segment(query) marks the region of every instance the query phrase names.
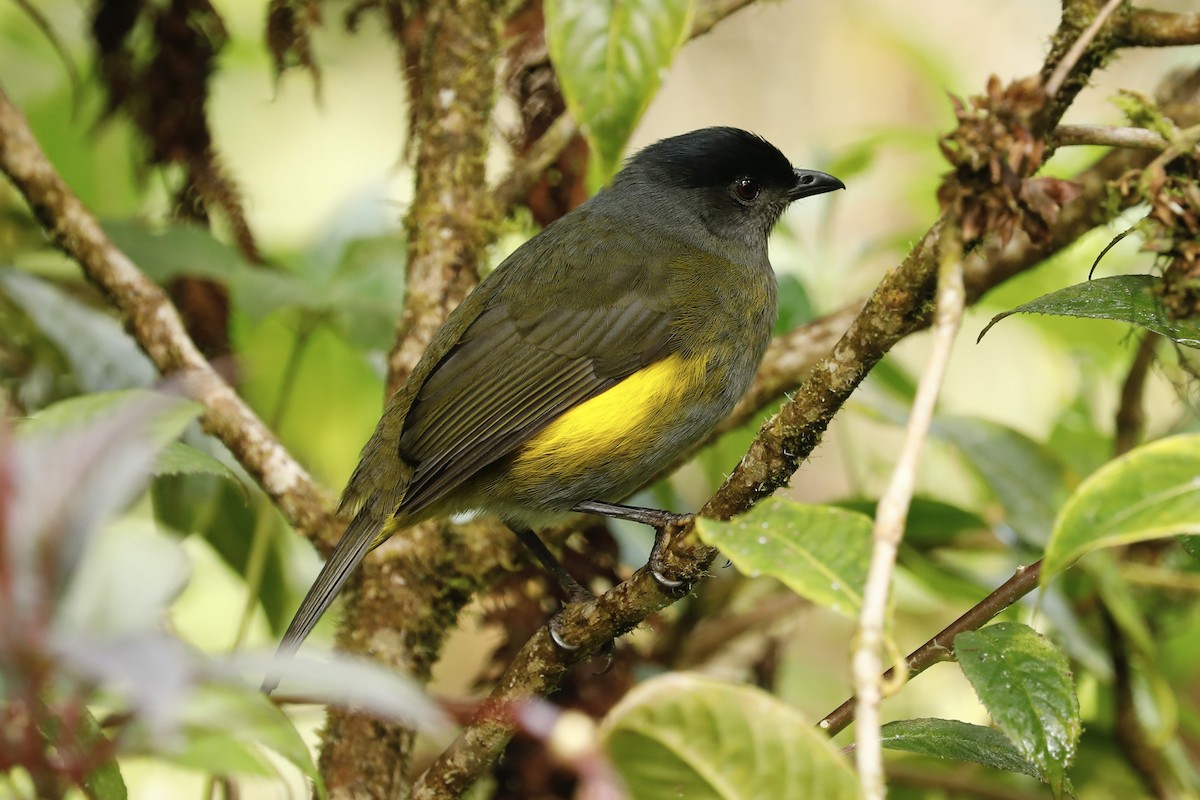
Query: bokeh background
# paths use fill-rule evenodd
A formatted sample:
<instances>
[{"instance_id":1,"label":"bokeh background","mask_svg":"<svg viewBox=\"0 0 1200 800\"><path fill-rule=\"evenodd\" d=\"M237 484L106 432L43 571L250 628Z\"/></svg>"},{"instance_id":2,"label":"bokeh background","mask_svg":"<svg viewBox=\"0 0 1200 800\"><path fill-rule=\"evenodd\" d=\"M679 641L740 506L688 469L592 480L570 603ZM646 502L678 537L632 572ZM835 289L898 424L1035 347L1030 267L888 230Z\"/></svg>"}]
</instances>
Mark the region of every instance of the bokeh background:
<instances>
[{"instance_id":1,"label":"bokeh background","mask_svg":"<svg viewBox=\"0 0 1200 800\"><path fill-rule=\"evenodd\" d=\"M1042 0L839 0L783 0L754 4L683 48L636 132L631 147L705 125L735 125L763 134L799 165L825 169L844 178L848 191L792 207L772 243L772 261L787 284L787 313L796 322L837 309L865 293L897 262L938 213L934 192L945 167L936 139L954 123L948 96L979 93L993 73L1004 80L1035 73L1057 22L1059 4ZM221 161L242 190L249 221L269 259L287 270L318 275L334 269L352 241L396 233L411 199L411 173L405 159L405 93L396 49L371 14L353 36L330 14L315 46L324 77L320 95L300 70L276 78L264 42L265 0L213 0L231 35L216 71L209 116ZM1120 324L1014 317L976 345L975 337L992 314L1084 278L1095 255L1124 225L1082 239L1063 256L1005 284L968 312L947 379L941 411L994 420L1043 441L1072 413L1107 431L1134 342ZM133 135L123 118L98 123L103 98L92 73L83 0L42 0L36 4L81 72L74 89L60 55L16 3L0 3L0 84L27 114L43 147L82 200L107 221L162 220L170 202L162 175L140 169ZM347 477L381 409L384 331L369 355L331 326L310 333L278 429L284 442L323 483L337 491ZM796 477L790 494L802 500L829 501L877 493L889 472L900 438L886 381L917 375L927 349L924 334L903 343L837 419L824 443ZM796 657L784 657L780 692L805 713L819 718L849 694L846 654L852 623L834 615L810 610L787 622ZM245 603L245 586L200 537L184 538L193 577L173 607L172 626L201 648L218 651L231 647ZM290 309L256 315L234 305L233 327L241 392L265 415L278 408L285 367L301 326ZM1122 116L1109 100L1120 87L1148 93L1171 66L1195 63L1196 48L1125 51L1074 104L1066 122L1118 123ZM986 716L956 668L941 664L884 706L885 717L942 716L983 723ZM903 571L897 589L897 645L907 652L971 604L951 605ZM987 492L946 446L933 441L921 471L921 492L987 512ZM463 695L495 636L469 612L438 670L434 691ZM698 506L749 439L752 429L732 436L673 480L678 502ZM198 797L204 777L148 760L131 763L125 772L136 797ZM1186 408L1175 382L1156 371L1148 391L1149 436L1177 425ZM73 265L5 242L0 222L0 262L52 277L69 273ZM1151 262L1132 236L1109 253L1098 274L1150 271ZM302 592L319 564L309 545L293 537L287 547L290 591ZM1067 176L1096 158L1096 151L1075 147L1055 156L1050 172ZM264 616L256 611L244 645L267 647L273 638ZM493 265L530 233L516 222L492 254ZM999 557L971 565L982 576L1003 579L1010 564ZM498 132L491 173L503 175L508 153ZM297 716L312 737L321 715L313 709ZM266 783L242 796L280 797L278 785ZM327 619L316 639L328 646L333 627ZM512 124L513 110L501 107L497 125ZM1193 2L1158 2L1158 7L1187 10ZM1080 685L1085 711L1096 686ZM54 396L52 375L42 397Z\"/></svg>"}]
</instances>

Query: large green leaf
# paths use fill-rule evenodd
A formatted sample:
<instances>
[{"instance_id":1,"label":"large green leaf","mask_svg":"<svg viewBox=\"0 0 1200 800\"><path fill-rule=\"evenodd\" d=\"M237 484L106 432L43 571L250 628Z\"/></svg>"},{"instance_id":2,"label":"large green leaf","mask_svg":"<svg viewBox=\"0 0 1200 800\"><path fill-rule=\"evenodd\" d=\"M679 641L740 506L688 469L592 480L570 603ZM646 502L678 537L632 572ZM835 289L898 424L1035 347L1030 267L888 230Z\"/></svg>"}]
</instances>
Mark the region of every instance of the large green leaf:
<instances>
[{"instance_id":1,"label":"large green leaf","mask_svg":"<svg viewBox=\"0 0 1200 800\"><path fill-rule=\"evenodd\" d=\"M1200 435L1193 434L1167 438L1141 446L1106 464L1082 483L1062 508L1047 546L1041 580L1046 581L1091 550L1184 533L1200 533Z\"/></svg>"},{"instance_id":2,"label":"large green leaf","mask_svg":"<svg viewBox=\"0 0 1200 800\"><path fill-rule=\"evenodd\" d=\"M955 720L926 718L894 721L881 728L882 744L885 749L915 753L963 762L968 762L1016 773L1024 774L1041 779L1041 772L1021 755L1006 736L998 730Z\"/></svg>"},{"instance_id":3,"label":"large green leaf","mask_svg":"<svg viewBox=\"0 0 1200 800\"><path fill-rule=\"evenodd\" d=\"M1080 707L1066 658L1047 640L1031 628L1020 623L1002 622L978 630L961 633L954 640L954 651L964 673L994 720L1022 757L1036 766L1045 780L1058 790L1064 785L1067 767L1072 763L1081 733Z\"/></svg>"},{"instance_id":4,"label":"large green leaf","mask_svg":"<svg viewBox=\"0 0 1200 800\"><path fill-rule=\"evenodd\" d=\"M176 224L152 229L138 222L111 220L104 223L106 233L150 278L163 285L180 276L208 278L229 287L238 308L252 320L259 320L280 308L313 308L324 305L324 293L298 275L286 271L255 266L248 263L232 248L216 240L208 230L197 226Z\"/></svg>"},{"instance_id":5,"label":"large green leaf","mask_svg":"<svg viewBox=\"0 0 1200 800\"><path fill-rule=\"evenodd\" d=\"M208 475L222 478L232 481L235 485L242 486L240 478L232 469L210 454L182 441L171 441L159 455L155 465L154 474L158 476L171 475Z\"/></svg>"},{"instance_id":6,"label":"large green leaf","mask_svg":"<svg viewBox=\"0 0 1200 800\"><path fill-rule=\"evenodd\" d=\"M307 590L307 582L301 588L302 576L294 575L284 554L285 538L293 536L284 523L278 520L278 511L263 504L249 502L244 486L210 474L161 474L152 484L150 493L156 518L167 528L185 535L196 534L203 538L235 573L245 576L252 548L253 532L261 522L257 519L260 512L275 516L268 534L272 540L267 552L259 585L258 598L273 630L280 631L289 621L298 599L295 595Z\"/></svg>"},{"instance_id":7,"label":"large green leaf","mask_svg":"<svg viewBox=\"0 0 1200 800\"><path fill-rule=\"evenodd\" d=\"M395 317L404 294L405 241L395 236L381 236L349 241L333 269L312 267L306 271L263 268L247 263L236 251L213 238L208 230L194 226L170 225L155 230L135 222L111 221L105 223L106 232L148 275L161 284L183 275L212 279L228 287L236 307L255 322L280 309L296 309L321 315L354 343L385 347L392 334Z\"/></svg>"},{"instance_id":8,"label":"large green leaf","mask_svg":"<svg viewBox=\"0 0 1200 800\"><path fill-rule=\"evenodd\" d=\"M869 517L837 507L807 505L780 498L767 498L746 513L728 522L699 518L696 524L700 537L707 543L721 550L744 574L776 577L795 592L817 604L850 616L858 615L869 563L873 522Z\"/></svg>"},{"instance_id":9,"label":"large green leaf","mask_svg":"<svg viewBox=\"0 0 1200 800\"><path fill-rule=\"evenodd\" d=\"M629 693L607 716L600 727L602 741L635 800L760 800L764 798L818 798L832 800L859 797L856 777L845 759L809 721L768 693L749 686L725 683L689 673L671 673L648 680Z\"/></svg>"},{"instance_id":10,"label":"large green leaf","mask_svg":"<svg viewBox=\"0 0 1200 800\"><path fill-rule=\"evenodd\" d=\"M1153 288L1162 280L1152 275L1119 275L1087 281L1047 294L994 317L979 335L979 340L1000 320L1017 313L1033 313L1112 320L1134 324L1160 334L1188 347L1200 347L1200 324L1194 319L1171 319Z\"/></svg>"},{"instance_id":11,"label":"large green leaf","mask_svg":"<svg viewBox=\"0 0 1200 800\"><path fill-rule=\"evenodd\" d=\"M294 725L281 710L258 691L216 683L201 683L191 689L182 717L185 748L173 754L169 751L162 753L171 760L213 773L236 771L273 773L269 763L257 751L257 745L266 746L299 768L304 775L313 781L320 797L324 797L324 786L308 749Z\"/></svg>"},{"instance_id":12,"label":"large green leaf","mask_svg":"<svg viewBox=\"0 0 1200 800\"><path fill-rule=\"evenodd\" d=\"M544 7L547 46L566 102L593 150L590 171L594 184L606 183L617 170L626 143L661 82L663 75L690 31L692 0L546 0Z\"/></svg>"},{"instance_id":13,"label":"large green leaf","mask_svg":"<svg viewBox=\"0 0 1200 800\"><path fill-rule=\"evenodd\" d=\"M951 545L960 537L968 534L989 530L989 524L976 513L937 499L918 495L912 498L905 525L904 543L922 549L926 549ZM836 506L874 518L877 502L873 499L863 498L836 502Z\"/></svg>"},{"instance_id":14,"label":"large green leaf","mask_svg":"<svg viewBox=\"0 0 1200 800\"><path fill-rule=\"evenodd\" d=\"M55 435L92 424L102 423L115 415L146 404L154 404L154 413L145 416L138 433L149 437L151 443L161 449L182 434L187 425L203 411L199 403L168 396L148 389L124 389L116 391L88 394L61 401L45 408L22 422L18 432L23 436Z\"/></svg>"},{"instance_id":15,"label":"large green leaf","mask_svg":"<svg viewBox=\"0 0 1200 800\"><path fill-rule=\"evenodd\" d=\"M39 586L30 596L16 591L17 597L36 597L48 593L56 595L74 571L95 532L117 512L142 493L158 452L198 415L199 405L172 396L141 389L75 397L46 408L18 427L13 472L16 478L10 518L16 566L13 570L18 582L36 582L46 576L46 566L53 566L58 586Z\"/></svg>"},{"instance_id":16,"label":"large green leaf","mask_svg":"<svg viewBox=\"0 0 1200 800\"><path fill-rule=\"evenodd\" d=\"M234 274L251 267L235 249L215 239L207 228L196 225L174 224L153 228L135 220L106 220L103 224L105 231L113 242L144 272L156 282L163 283L182 275L211 278L226 283Z\"/></svg>"},{"instance_id":17,"label":"large green leaf","mask_svg":"<svg viewBox=\"0 0 1200 800\"><path fill-rule=\"evenodd\" d=\"M952 443L963 455L1004 508L1007 522L1025 541L1040 545L1046 542L1058 510L1066 496L1070 478L1067 468L1047 448L1014 429L987 420L966 417L940 416L934 422L931 431L934 435Z\"/></svg>"}]
</instances>

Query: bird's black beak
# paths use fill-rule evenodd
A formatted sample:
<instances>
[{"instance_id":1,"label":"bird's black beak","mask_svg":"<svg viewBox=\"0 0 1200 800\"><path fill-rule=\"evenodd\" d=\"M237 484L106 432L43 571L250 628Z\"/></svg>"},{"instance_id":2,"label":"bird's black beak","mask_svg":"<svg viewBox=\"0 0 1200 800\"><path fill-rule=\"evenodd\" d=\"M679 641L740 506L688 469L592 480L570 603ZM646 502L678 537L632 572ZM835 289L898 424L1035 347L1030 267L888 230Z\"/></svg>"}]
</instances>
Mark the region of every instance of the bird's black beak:
<instances>
[{"instance_id":1,"label":"bird's black beak","mask_svg":"<svg viewBox=\"0 0 1200 800\"><path fill-rule=\"evenodd\" d=\"M794 200L846 188L842 181L835 177L826 173L814 170L793 169L795 182L788 194L788 198Z\"/></svg>"}]
</instances>

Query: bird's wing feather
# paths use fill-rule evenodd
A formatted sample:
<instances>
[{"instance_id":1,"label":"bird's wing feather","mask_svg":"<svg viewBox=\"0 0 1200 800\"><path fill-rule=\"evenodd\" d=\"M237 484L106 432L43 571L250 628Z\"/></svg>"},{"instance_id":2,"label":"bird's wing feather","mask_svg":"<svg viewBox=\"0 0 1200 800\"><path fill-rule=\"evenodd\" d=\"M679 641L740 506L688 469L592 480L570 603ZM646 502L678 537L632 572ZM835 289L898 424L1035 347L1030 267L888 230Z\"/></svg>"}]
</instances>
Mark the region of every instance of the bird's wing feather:
<instances>
[{"instance_id":1,"label":"bird's wing feather","mask_svg":"<svg viewBox=\"0 0 1200 800\"><path fill-rule=\"evenodd\" d=\"M545 312L535 313L523 303L499 299L468 327L460 341L431 372L408 414L400 445L400 456L415 469L400 510L413 515L492 462L509 453L566 410L598 394L644 366L672 352L671 318L651 294L626 292L598 306L553 305Z\"/></svg>"}]
</instances>

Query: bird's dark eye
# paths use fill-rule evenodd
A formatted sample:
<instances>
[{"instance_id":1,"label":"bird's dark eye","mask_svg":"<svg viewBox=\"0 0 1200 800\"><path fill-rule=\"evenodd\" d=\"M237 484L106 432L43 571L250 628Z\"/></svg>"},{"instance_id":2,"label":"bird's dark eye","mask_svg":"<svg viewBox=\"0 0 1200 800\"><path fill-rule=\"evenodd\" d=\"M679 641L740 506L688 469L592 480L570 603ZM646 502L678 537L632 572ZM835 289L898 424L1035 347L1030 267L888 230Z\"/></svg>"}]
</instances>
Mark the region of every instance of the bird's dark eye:
<instances>
[{"instance_id":1,"label":"bird's dark eye","mask_svg":"<svg viewBox=\"0 0 1200 800\"><path fill-rule=\"evenodd\" d=\"M758 181L751 177L747 176L743 176L736 179L733 184L733 190L737 198L742 201L748 203L757 199L761 192L761 187Z\"/></svg>"}]
</instances>

